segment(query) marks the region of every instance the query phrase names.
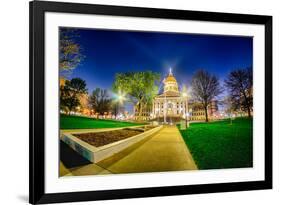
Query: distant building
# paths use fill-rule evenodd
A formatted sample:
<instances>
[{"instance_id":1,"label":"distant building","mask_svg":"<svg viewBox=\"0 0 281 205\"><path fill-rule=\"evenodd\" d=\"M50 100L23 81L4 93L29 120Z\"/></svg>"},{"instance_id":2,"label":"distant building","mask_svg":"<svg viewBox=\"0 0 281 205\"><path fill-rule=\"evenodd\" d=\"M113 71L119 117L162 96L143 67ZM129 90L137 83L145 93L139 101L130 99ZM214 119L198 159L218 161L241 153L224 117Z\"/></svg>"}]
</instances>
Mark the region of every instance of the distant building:
<instances>
[{"instance_id":1,"label":"distant building","mask_svg":"<svg viewBox=\"0 0 281 205\"><path fill-rule=\"evenodd\" d=\"M201 103L195 102L190 101L189 104L190 120L193 121L203 121L206 119L205 112L204 108ZM220 116L218 112L218 108L217 101L213 100L215 101L210 102L212 103L208 106L207 113L208 111L208 116L209 120L215 119L220 117Z\"/></svg>"},{"instance_id":2,"label":"distant building","mask_svg":"<svg viewBox=\"0 0 281 205\"><path fill-rule=\"evenodd\" d=\"M79 97L80 106L79 107L78 111L83 115L87 115L87 116L91 115L91 111L89 103L89 98L88 94L81 94Z\"/></svg>"}]
</instances>

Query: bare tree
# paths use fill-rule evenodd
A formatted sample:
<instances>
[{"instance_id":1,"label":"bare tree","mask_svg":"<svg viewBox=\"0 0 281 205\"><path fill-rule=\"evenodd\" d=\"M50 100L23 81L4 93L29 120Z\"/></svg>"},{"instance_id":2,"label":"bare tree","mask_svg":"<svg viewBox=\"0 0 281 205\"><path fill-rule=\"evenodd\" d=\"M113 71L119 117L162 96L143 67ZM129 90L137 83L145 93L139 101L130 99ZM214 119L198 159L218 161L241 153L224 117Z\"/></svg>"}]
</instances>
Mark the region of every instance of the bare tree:
<instances>
[{"instance_id":1,"label":"bare tree","mask_svg":"<svg viewBox=\"0 0 281 205\"><path fill-rule=\"evenodd\" d=\"M204 70L198 70L194 75L192 79L192 91L191 93L194 100L199 101L202 105L204 109L205 113L205 121L207 122L209 121L208 114L208 107L212 101L213 100L222 92L222 90L220 86L219 81L217 77Z\"/></svg>"},{"instance_id":2,"label":"bare tree","mask_svg":"<svg viewBox=\"0 0 281 205\"><path fill-rule=\"evenodd\" d=\"M252 86L253 86L252 68L250 66L249 68L243 69L238 69L231 72L229 74L226 80L225 79L225 84L228 89L231 99L231 101L235 110L240 110L245 111L248 113L248 117L250 117L252 112L253 104Z\"/></svg>"},{"instance_id":3,"label":"bare tree","mask_svg":"<svg viewBox=\"0 0 281 205\"><path fill-rule=\"evenodd\" d=\"M85 56L81 54L81 49L82 51L80 44L76 41L79 36L78 31L74 29L70 28L60 28L59 37L59 70L61 75L66 75L68 74L74 69L84 60Z\"/></svg>"}]
</instances>

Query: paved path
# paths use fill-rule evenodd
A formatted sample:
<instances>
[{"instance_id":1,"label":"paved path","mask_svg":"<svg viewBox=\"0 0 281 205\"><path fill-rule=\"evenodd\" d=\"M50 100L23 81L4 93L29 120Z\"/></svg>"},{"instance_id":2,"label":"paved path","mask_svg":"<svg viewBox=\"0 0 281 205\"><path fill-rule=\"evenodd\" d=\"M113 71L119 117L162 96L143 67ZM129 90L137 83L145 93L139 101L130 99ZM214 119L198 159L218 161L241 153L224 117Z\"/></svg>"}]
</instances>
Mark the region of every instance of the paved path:
<instances>
[{"instance_id":1,"label":"paved path","mask_svg":"<svg viewBox=\"0 0 281 205\"><path fill-rule=\"evenodd\" d=\"M91 164L70 170L73 175L105 174L110 173L130 173L151 172L170 171L193 170L197 169L196 165L176 126L166 126L158 132L147 139L132 146L115 155L96 164Z\"/></svg>"},{"instance_id":2,"label":"paved path","mask_svg":"<svg viewBox=\"0 0 281 205\"><path fill-rule=\"evenodd\" d=\"M151 137L146 141L140 143L134 146L130 149L120 153L108 159L102 161L97 164L104 168L113 173L120 173L143 172L166 171L188 170L192 170L197 169L196 165L179 132L176 126L167 126Z\"/></svg>"}]
</instances>

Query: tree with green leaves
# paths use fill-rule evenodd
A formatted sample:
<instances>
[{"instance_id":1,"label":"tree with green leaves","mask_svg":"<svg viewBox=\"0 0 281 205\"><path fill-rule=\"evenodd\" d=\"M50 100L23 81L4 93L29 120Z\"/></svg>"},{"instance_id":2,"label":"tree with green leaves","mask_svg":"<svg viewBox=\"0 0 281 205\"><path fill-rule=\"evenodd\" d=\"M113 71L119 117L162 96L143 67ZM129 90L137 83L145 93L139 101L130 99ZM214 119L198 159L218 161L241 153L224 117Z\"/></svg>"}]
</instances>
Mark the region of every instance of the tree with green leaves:
<instances>
[{"instance_id":1,"label":"tree with green leaves","mask_svg":"<svg viewBox=\"0 0 281 205\"><path fill-rule=\"evenodd\" d=\"M82 94L86 94L87 92L86 86L86 82L80 78L74 78L70 80L66 80L64 85L60 86L60 108L68 113L72 111L75 111L78 106L80 106L80 101L79 99Z\"/></svg>"},{"instance_id":2,"label":"tree with green leaves","mask_svg":"<svg viewBox=\"0 0 281 205\"><path fill-rule=\"evenodd\" d=\"M69 28L60 28L59 37L59 70L61 74L65 74L70 72L78 66L85 57L81 54L81 47L77 41L78 36L79 37L78 33L75 29Z\"/></svg>"},{"instance_id":3,"label":"tree with green leaves","mask_svg":"<svg viewBox=\"0 0 281 205\"><path fill-rule=\"evenodd\" d=\"M225 85L228 89L230 95L231 101L235 110L241 110L247 112L249 118L251 115L251 113L253 109L253 96L252 92L253 80L252 69L250 66L249 68L241 69L237 69L230 72L226 80L225 81Z\"/></svg>"},{"instance_id":4,"label":"tree with green leaves","mask_svg":"<svg viewBox=\"0 0 281 205\"><path fill-rule=\"evenodd\" d=\"M137 109L138 116L136 116L136 120L137 118L142 116L143 112L144 109L148 106L152 104L152 99L156 96L158 92L158 88L157 84L160 80L160 74L155 72L149 71L145 71L143 72L135 72L117 73L115 76L115 81L113 85L113 89L117 94L117 92L126 93L128 99L136 105Z\"/></svg>"},{"instance_id":5,"label":"tree with green leaves","mask_svg":"<svg viewBox=\"0 0 281 205\"><path fill-rule=\"evenodd\" d=\"M106 112L109 112L111 108L111 104L112 100L109 97L108 93L106 89L96 88L92 93L90 97L90 103L89 101L90 106L94 109L97 114L98 112L98 119L100 114L102 115Z\"/></svg>"},{"instance_id":6,"label":"tree with green leaves","mask_svg":"<svg viewBox=\"0 0 281 205\"><path fill-rule=\"evenodd\" d=\"M198 70L194 75L192 79L192 92L191 92L193 99L201 103L204 109L205 113L205 121L207 122L209 121L208 114L208 107L211 103L222 91L222 90L220 86L218 78L214 75L211 74L207 71L203 70Z\"/></svg>"}]
</instances>

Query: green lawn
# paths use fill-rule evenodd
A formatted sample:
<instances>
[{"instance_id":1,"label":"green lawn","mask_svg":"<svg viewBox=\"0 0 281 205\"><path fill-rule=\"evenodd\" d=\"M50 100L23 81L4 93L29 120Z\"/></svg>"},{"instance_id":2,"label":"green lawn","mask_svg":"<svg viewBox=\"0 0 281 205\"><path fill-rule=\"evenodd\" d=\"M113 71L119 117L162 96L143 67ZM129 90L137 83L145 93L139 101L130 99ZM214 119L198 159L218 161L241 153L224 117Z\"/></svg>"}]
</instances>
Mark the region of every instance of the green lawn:
<instances>
[{"instance_id":1,"label":"green lawn","mask_svg":"<svg viewBox=\"0 0 281 205\"><path fill-rule=\"evenodd\" d=\"M77 116L60 115L60 129L82 129L101 128L110 128L121 127L132 126L141 125L140 123L136 123L117 121L113 120L95 119L85 117Z\"/></svg>"},{"instance_id":2,"label":"green lawn","mask_svg":"<svg viewBox=\"0 0 281 205\"><path fill-rule=\"evenodd\" d=\"M234 120L233 121L232 126L229 120L220 121L208 123L192 123L187 130L180 130L184 140L192 154L193 157L199 169L208 169L231 168L252 167L253 161L253 146L252 119L244 118L239 118Z\"/></svg>"}]
</instances>

